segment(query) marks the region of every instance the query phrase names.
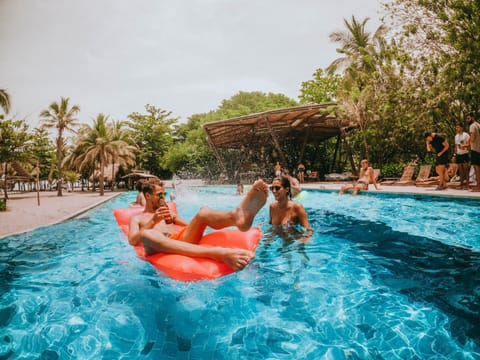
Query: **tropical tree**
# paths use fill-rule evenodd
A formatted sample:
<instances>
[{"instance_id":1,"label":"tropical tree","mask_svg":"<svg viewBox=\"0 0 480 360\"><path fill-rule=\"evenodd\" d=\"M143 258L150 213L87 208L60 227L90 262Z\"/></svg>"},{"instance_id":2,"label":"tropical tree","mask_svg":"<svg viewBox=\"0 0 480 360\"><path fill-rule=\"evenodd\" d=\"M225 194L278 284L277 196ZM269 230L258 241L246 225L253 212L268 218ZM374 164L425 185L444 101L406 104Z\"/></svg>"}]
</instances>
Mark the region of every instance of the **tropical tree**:
<instances>
[{"instance_id":1,"label":"tropical tree","mask_svg":"<svg viewBox=\"0 0 480 360\"><path fill-rule=\"evenodd\" d=\"M83 171L89 165L92 169L96 168L95 164L98 164L100 173L99 180L100 196L104 196L104 187L105 167L108 161L114 158L121 159L126 162L130 162L134 161L134 157L131 146L126 141L116 138L117 134L114 129L114 124L109 122L109 117L103 114L98 114L94 120L92 126L86 124L81 128L75 145L71 155L65 160L76 165L79 171Z\"/></svg>"},{"instance_id":2,"label":"tropical tree","mask_svg":"<svg viewBox=\"0 0 480 360\"><path fill-rule=\"evenodd\" d=\"M7 174L8 176L8 164L15 161L21 161L27 159L29 155L29 148L31 137L28 124L23 120L18 120L8 119L0 122L0 166L3 166L4 180L3 178L4 195L5 199L8 199L7 187L8 181Z\"/></svg>"},{"instance_id":3,"label":"tropical tree","mask_svg":"<svg viewBox=\"0 0 480 360\"><path fill-rule=\"evenodd\" d=\"M57 195L62 197L62 178L63 180L62 166L64 145L64 133L66 130L75 131L76 126L78 125L76 116L79 112L80 108L77 104L70 107L69 103L70 99L62 97L59 103L53 101L46 110L42 111L40 115L42 123L42 127L47 128L56 128L57 130L56 148L58 177L57 190Z\"/></svg>"},{"instance_id":4,"label":"tropical tree","mask_svg":"<svg viewBox=\"0 0 480 360\"><path fill-rule=\"evenodd\" d=\"M32 134L31 155L30 155L32 159L36 160L39 167L39 179L47 179L52 167L52 165L56 163L55 145L49 136L48 131L43 128L35 128Z\"/></svg>"},{"instance_id":5,"label":"tropical tree","mask_svg":"<svg viewBox=\"0 0 480 360\"><path fill-rule=\"evenodd\" d=\"M359 125L361 135L363 139L363 145L366 159L369 159L368 128L369 124L374 118L373 100L377 89L375 80L379 78L380 67L386 48L386 42L384 36L386 29L384 25L379 26L373 34L366 30L367 18L360 22L353 15L351 21L343 20L347 30L330 33L330 39L341 45L336 51L344 56L333 61L327 69L329 71L343 70L343 77L337 94L340 107L340 113L354 121Z\"/></svg>"},{"instance_id":6,"label":"tropical tree","mask_svg":"<svg viewBox=\"0 0 480 360\"><path fill-rule=\"evenodd\" d=\"M4 89L0 89L0 106L6 114L8 114L10 110L10 97L6 90Z\"/></svg>"},{"instance_id":7,"label":"tropical tree","mask_svg":"<svg viewBox=\"0 0 480 360\"><path fill-rule=\"evenodd\" d=\"M131 132L127 128L127 122L121 121L112 120L111 125L111 140L116 141L118 146L112 147L111 150L112 176L112 182L114 181L114 165L117 164L122 167L126 168L130 167L135 166L136 162L136 153L138 152L138 148L134 145L131 136ZM112 191L114 186L112 185Z\"/></svg>"},{"instance_id":8,"label":"tropical tree","mask_svg":"<svg viewBox=\"0 0 480 360\"><path fill-rule=\"evenodd\" d=\"M299 98L301 103L304 104L314 103L319 104L327 103L336 101L337 92L341 81L341 75L331 72L327 72L322 69L317 69L313 75L313 79L303 82L301 86Z\"/></svg>"},{"instance_id":9,"label":"tropical tree","mask_svg":"<svg viewBox=\"0 0 480 360\"><path fill-rule=\"evenodd\" d=\"M151 105L145 105L146 114L137 113L133 113L128 116L129 120L127 124L131 131L131 137L136 147L139 149L136 157L138 166L144 169L148 169L151 173L162 178L170 177L171 173L162 163L163 156L168 152L173 143L174 139L173 128L178 119L171 116L171 112L161 109Z\"/></svg>"}]
</instances>

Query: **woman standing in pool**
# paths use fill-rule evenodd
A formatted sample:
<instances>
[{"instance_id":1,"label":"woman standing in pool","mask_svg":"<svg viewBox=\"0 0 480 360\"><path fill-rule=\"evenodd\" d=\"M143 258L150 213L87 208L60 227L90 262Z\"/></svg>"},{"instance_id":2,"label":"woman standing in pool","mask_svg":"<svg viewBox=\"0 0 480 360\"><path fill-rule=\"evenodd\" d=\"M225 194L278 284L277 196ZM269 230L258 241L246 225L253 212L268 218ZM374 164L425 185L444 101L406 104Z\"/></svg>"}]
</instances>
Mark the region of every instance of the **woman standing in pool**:
<instances>
[{"instance_id":1,"label":"woman standing in pool","mask_svg":"<svg viewBox=\"0 0 480 360\"><path fill-rule=\"evenodd\" d=\"M281 176L274 179L270 188L274 196L276 201L270 204L270 218L269 223L273 225L279 225L283 227L290 227L296 225L300 225L307 231L306 235L302 237L302 241L305 241L312 236L313 232L310 226L306 212L302 204L292 201L291 186L289 178L285 176Z\"/></svg>"}]
</instances>

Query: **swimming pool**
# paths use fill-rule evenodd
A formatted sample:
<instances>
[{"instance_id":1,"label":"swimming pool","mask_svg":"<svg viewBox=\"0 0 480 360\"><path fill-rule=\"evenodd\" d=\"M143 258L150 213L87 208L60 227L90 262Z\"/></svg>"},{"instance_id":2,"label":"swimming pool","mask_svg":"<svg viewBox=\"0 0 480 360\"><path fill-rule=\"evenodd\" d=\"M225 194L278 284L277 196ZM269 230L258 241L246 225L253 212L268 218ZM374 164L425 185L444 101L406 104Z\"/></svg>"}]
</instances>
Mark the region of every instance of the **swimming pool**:
<instances>
[{"instance_id":1,"label":"swimming pool","mask_svg":"<svg viewBox=\"0 0 480 360\"><path fill-rule=\"evenodd\" d=\"M344 196L325 191L309 191L303 200L315 233L311 244L283 241L268 231L268 205L262 209L254 222L261 225L265 235L257 250L256 259L244 271L213 281L182 283L164 277L138 258L126 242L111 213L114 208L127 206L136 193L128 193L71 221L0 240L0 359L138 359L393 359L480 359L480 210L478 201L416 196L397 196L385 194ZM240 201L233 187L201 187L193 189L177 189L177 206L182 217L189 219L203 203L226 210Z\"/></svg>"}]
</instances>

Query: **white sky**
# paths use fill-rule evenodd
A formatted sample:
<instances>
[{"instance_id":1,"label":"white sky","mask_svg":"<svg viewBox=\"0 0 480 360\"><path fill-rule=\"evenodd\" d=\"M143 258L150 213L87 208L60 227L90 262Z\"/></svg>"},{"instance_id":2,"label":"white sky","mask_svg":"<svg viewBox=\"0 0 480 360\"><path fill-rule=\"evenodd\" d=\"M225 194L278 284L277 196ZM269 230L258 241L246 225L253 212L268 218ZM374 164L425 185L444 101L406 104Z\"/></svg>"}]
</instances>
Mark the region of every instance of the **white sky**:
<instances>
[{"instance_id":1,"label":"white sky","mask_svg":"<svg viewBox=\"0 0 480 360\"><path fill-rule=\"evenodd\" d=\"M79 115L81 122L89 122L100 112L120 121L133 112L144 112L144 105L149 104L171 112L173 116L185 120L191 115L215 110L222 102L240 91L256 91L282 93L298 101L300 83L311 79L316 68L324 68L340 56L335 50L338 44L330 43L329 36L330 32L346 30L342 19L350 20L352 15L361 20L368 17L367 29L372 31L378 28L381 9L380 0L114 0L0 0L0 88L7 89L12 101L11 117L27 119L30 124L37 125L39 113L61 97L68 97L82 109Z\"/></svg>"}]
</instances>

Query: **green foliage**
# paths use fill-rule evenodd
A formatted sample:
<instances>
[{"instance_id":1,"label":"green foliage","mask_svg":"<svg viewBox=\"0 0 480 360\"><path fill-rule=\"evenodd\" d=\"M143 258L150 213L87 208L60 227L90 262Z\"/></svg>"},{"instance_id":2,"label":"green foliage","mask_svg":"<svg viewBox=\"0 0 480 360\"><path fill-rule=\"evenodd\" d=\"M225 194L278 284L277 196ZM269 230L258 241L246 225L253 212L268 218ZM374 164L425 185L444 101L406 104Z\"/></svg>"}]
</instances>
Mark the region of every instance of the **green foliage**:
<instances>
[{"instance_id":1,"label":"green foliage","mask_svg":"<svg viewBox=\"0 0 480 360\"><path fill-rule=\"evenodd\" d=\"M302 104L307 104L312 103L321 104L335 101L339 85L341 81L341 77L339 74L329 73L324 73L323 69L317 69L313 75L313 79L303 82L301 86L299 98Z\"/></svg>"},{"instance_id":2,"label":"green foliage","mask_svg":"<svg viewBox=\"0 0 480 360\"><path fill-rule=\"evenodd\" d=\"M40 165L40 178L46 179L49 173L52 163L55 163L55 146L51 139L48 137L48 133L46 129L41 128L37 128L33 130L32 138L31 151L31 158L38 160Z\"/></svg>"},{"instance_id":3,"label":"green foliage","mask_svg":"<svg viewBox=\"0 0 480 360\"><path fill-rule=\"evenodd\" d=\"M7 207L7 199L4 198L0 198L0 211L6 211Z\"/></svg>"},{"instance_id":4,"label":"green foliage","mask_svg":"<svg viewBox=\"0 0 480 360\"><path fill-rule=\"evenodd\" d=\"M150 170L152 173L162 178L167 178L172 174L167 168L162 165L162 158L169 150L173 144L174 136L174 125L178 119L170 117L172 113L150 105L145 105L146 114L133 113L128 116L129 120L127 124L131 130L131 137L134 143L139 150L137 156L137 166L141 168Z\"/></svg>"},{"instance_id":5,"label":"green foliage","mask_svg":"<svg viewBox=\"0 0 480 360\"><path fill-rule=\"evenodd\" d=\"M0 163L11 162L16 160L20 161L25 159L29 156L28 151L31 140L31 136L29 133L29 125L23 120L15 120L11 119L5 120L0 120Z\"/></svg>"}]
</instances>

